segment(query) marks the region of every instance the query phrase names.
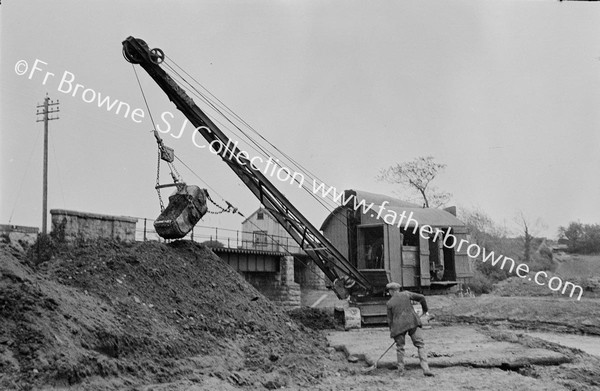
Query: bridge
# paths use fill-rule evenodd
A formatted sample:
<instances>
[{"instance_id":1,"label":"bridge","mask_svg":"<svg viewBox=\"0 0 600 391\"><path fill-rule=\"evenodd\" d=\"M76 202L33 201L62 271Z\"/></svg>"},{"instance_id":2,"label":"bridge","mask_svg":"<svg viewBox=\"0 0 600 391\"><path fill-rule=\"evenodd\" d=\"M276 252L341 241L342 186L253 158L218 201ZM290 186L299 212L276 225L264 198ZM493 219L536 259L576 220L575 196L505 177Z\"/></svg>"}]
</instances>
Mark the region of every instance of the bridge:
<instances>
[{"instance_id":1,"label":"bridge","mask_svg":"<svg viewBox=\"0 0 600 391\"><path fill-rule=\"evenodd\" d=\"M265 231L257 231L249 232L205 226L197 226L184 238L207 246L218 256L240 274L258 290L270 299L287 307L296 307L300 305L300 286L319 289L325 288L326 282L325 277L293 239L283 236L272 235ZM66 240L91 240L101 238L109 238L126 241L153 241L166 242L155 232L152 219L121 216L102 215L93 213L51 209L53 229L61 229Z\"/></svg>"},{"instance_id":2,"label":"bridge","mask_svg":"<svg viewBox=\"0 0 600 391\"><path fill-rule=\"evenodd\" d=\"M194 241L205 245L253 285L269 298L297 295L299 301L300 286L312 289L324 289L328 283L323 273L291 237L273 235L263 232L251 232L198 225L183 239ZM165 241L157 235L153 225L153 219L139 219L136 228L136 240L150 240Z\"/></svg>"},{"instance_id":3,"label":"bridge","mask_svg":"<svg viewBox=\"0 0 600 391\"><path fill-rule=\"evenodd\" d=\"M194 241L205 245L237 271L242 272L279 272L279 262L282 257L287 256L293 257L298 261L304 262L308 259L306 255L294 240L289 237L281 236L252 232L197 225L182 239ZM136 240L141 241L150 240L165 241L155 232L152 219L139 219L136 228Z\"/></svg>"}]
</instances>

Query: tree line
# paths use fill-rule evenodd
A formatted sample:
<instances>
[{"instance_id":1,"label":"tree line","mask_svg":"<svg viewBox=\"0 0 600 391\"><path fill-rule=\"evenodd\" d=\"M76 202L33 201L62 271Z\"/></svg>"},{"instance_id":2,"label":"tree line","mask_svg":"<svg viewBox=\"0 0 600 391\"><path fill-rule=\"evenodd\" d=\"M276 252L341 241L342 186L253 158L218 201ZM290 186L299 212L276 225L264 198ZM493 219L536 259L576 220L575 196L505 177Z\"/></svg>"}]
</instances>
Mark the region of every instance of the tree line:
<instances>
[{"instance_id":1,"label":"tree line","mask_svg":"<svg viewBox=\"0 0 600 391\"><path fill-rule=\"evenodd\" d=\"M519 228L516 236L505 227L497 224L482 210L471 210L462 208L460 218L467 225L472 241L484 248L528 264L531 271L555 271L557 264L545 238L539 236L540 231L548 227L539 219L534 220L527 218L521 210L513 220ZM398 194L402 198L408 196L411 201L422 204L424 208L443 208L451 198L451 194L435 188L431 184L447 165L435 161L433 157L427 156L396 164L381 170L376 179L400 186L404 191ZM567 244L569 252L583 254L600 253L600 224L584 224L572 221L567 227L559 227L559 243ZM491 291L493 284L509 277L509 273L486 263L475 262L474 275L469 285L475 293L487 293Z\"/></svg>"},{"instance_id":2,"label":"tree line","mask_svg":"<svg viewBox=\"0 0 600 391\"><path fill-rule=\"evenodd\" d=\"M566 227L559 227L559 242L567 245L569 252L583 254L600 253L600 224L583 224L579 222L572 222Z\"/></svg>"},{"instance_id":3,"label":"tree line","mask_svg":"<svg viewBox=\"0 0 600 391\"><path fill-rule=\"evenodd\" d=\"M432 186L431 182L446 168L445 164L436 162L432 156L414 158L413 160L393 165L380 171L376 179L400 186L421 201L424 208L443 208L451 198L451 194L440 190ZM583 224L579 222L572 222L566 227L558 227L559 243L568 245L568 252L584 254L600 253L600 224ZM471 234L479 245L492 245L496 246L509 234L498 227L483 211L468 211L463 219L470 229ZM540 219L532 220L526 218L523 212L519 212L514 221L519 227L523 240L523 260L528 263L533 261L534 243L538 232L545 226Z\"/></svg>"}]
</instances>

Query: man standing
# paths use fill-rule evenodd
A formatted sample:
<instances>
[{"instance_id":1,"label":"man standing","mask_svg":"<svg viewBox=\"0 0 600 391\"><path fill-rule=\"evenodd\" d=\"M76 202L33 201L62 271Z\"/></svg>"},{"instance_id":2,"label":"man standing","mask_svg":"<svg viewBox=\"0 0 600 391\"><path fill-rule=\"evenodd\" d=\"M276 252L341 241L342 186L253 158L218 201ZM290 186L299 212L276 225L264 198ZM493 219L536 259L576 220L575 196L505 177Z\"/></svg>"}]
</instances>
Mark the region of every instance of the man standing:
<instances>
[{"instance_id":1,"label":"man standing","mask_svg":"<svg viewBox=\"0 0 600 391\"><path fill-rule=\"evenodd\" d=\"M428 315L428 308L424 295L406 291L401 291L401 285L397 283L393 282L386 285L386 289L389 291L391 298L387 303L387 310L388 322L390 329L390 336L396 341L397 357L399 373L402 377L405 373L404 363L405 339L407 332L410 337L414 346L417 347L421 367L425 376L435 376L430 370L427 361L427 354L421 329L422 325L421 320L416 313L411 303L411 299L421 304L423 314Z\"/></svg>"}]
</instances>

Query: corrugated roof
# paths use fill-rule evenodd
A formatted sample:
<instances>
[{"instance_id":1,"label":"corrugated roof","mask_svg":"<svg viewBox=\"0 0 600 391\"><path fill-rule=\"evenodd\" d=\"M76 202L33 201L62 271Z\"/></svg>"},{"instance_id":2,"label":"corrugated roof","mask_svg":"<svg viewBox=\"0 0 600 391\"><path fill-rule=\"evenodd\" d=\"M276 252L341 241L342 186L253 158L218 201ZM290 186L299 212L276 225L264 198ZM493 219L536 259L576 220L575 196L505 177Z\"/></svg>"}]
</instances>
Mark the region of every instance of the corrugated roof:
<instances>
[{"instance_id":1,"label":"corrugated roof","mask_svg":"<svg viewBox=\"0 0 600 391\"><path fill-rule=\"evenodd\" d=\"M409 216L412 217L408 227L428 225L434 227L444 228L451 227L465 226L465 224L452 214L444 210L435 208L421 208L416 204L408 202L389 196L362 191L356 190L346 190L346 192L353 192L356 196L357 202L364 200L367 206L373 204L372 211L379 212L380 206L383 205L384 209L381 214L380 220L385 223L398 225L398 221L404 228ZM335 213L336 213L343 207L338 207L326 218L321 227L321 231L327 225ZM394 212L398 217L392 223ZM405 218L400 222L400 216L404 213ZM387 216L386 221L382 220ZM353 206L353 202L348 204ZM366 212L371 214L371 211Z\"/></svg>"},{"instance_id":2,"label":"corrugated roof","mask_svg":"<svg viewBox=\"0 0 600 391\"><path fill-rule=\"evenodd\" d=\"M385 208L386 208L382 214L382 219L385 218L388 213L393 214L389 211L395 212L399 217L404 212L405 219L400 222L400 218L397 219L395 225L402 224L399 226L404 227L409 218L410 218L409 228L416 225L421 226L427 225L439 228L465 226L465 224L456 217L448 212L441 209L431 208L416 208L388 207L386 204ZM391 216L385 219L391 223Z\"/></svg>"},{"instance_id":3,"label":"corrugated roof","mask_svg":"<svg viewBox=\"0 0 600 391\"><path fill-rule=\"evenodd\" d=\"M344 192L350 192L355 193L359 203L363 199L370 204L371 202L376 205L381 205L384 201L388 201L388 205L387 203L386 206L400 207L417 208L421 208L421 206L417 204L405 201L385 195L372 193L364 191L358 190L347 190Z\"/></svg>"}]
</instances>

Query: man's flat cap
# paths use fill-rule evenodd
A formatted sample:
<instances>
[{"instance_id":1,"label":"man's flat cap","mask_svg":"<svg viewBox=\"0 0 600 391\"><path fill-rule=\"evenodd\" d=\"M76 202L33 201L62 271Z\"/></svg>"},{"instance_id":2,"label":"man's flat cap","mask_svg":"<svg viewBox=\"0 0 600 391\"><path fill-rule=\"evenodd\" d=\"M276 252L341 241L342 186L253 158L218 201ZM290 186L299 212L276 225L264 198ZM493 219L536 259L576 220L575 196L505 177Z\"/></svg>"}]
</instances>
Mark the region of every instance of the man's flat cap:
<instances>
[{"instance_id":1,"label":"man's flat cap","mask_svg":"<svg viewBox=\"0 0 600 391\"><path fill-rule=\"evenodd\" d=\"M388 290L392 289L396 290L400 290L402 287L399 283L393 282L386 284L386 289Z\"/></svg>"}]
</instances>

